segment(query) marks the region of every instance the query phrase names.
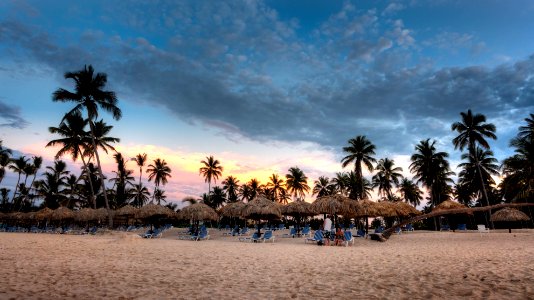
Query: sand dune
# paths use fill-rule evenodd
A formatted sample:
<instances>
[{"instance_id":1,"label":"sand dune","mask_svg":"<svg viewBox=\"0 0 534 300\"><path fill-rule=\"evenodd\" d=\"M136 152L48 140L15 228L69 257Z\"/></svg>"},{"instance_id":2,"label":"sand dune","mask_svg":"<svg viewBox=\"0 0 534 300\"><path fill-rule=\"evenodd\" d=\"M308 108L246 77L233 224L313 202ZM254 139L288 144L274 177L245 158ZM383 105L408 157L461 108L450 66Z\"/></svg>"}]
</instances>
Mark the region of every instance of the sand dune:
<instances>
[{"instance_id":1,"label":"sand dune","mask_svg":"<svg viewBox=\"0 0 534 300\"><path fill-rule=\"evenodd\" d=\"M131 233L114 232L109 234L92 236L16 233L0 233L0 276L3 282L0 292L0 299L20 298L51 299L79 298L152 299L303 299L332 297L342 299L356 298L375 299L393 298L398 299L458 298L493 299L534 299L534 231L524 230L516 233L494 232L485 237L473 232L462 233L442 232L417 232L393 236L386 244L358 238L352 247L318 246L304 243L302 239L278 238L274 244L240 243L235 238L223 236L217 230L211 230L212 240L196 242L176 239L177 229L166 231L163 238L152 240L143 239Z\"/></svg>"}]
</instances>

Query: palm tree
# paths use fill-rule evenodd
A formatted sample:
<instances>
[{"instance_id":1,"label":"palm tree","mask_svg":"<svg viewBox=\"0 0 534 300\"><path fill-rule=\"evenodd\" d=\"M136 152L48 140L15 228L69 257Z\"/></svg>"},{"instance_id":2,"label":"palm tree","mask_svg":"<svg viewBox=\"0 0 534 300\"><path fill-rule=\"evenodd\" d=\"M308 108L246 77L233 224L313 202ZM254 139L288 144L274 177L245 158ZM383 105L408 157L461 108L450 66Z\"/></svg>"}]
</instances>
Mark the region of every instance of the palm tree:
<instances>
[{"instance_id":1,"label":"palm tree","mask_svg":"<svg viewBox=\"0 0 534 300\"><path fill-rule=\"evenodd\" d=\"M254 199L256 191L253 191L250 185L246 183L239 187L238 194L242 201L250 201L253 199Z\"/></svg>"},{"instance_id":2,"label":"palm tree","mask_svg":"<svg viewBox=\"0 0 534 300\"><path fill-rule=\"evenodd\" d=\"M182 201L185 203L189 203L189 205L195 204L199 202L199 200L193 197L189 196L187 197L185 197Z\"/></svg>"},{"instance_id":3,"label":"palm tree","mask_svg":"<svg viewBox=\"0 0 534 300\"><path fill-rule=\"evenodd\" d=\"M89 121L84 119L79 111L71 114L66 114L59 127L49 127L49 132L51 133L60 135L63 138L50 141L45 147L56 146L61 146L60 150L55 154L55 159L58 159L65 154L70 153L73 161L76 161L80 157L83 164L83 170L86 174L88 171L88 161L87 163L84 157L91 156L87 154L91 151L90 142L90 138L85 129ZM92 179L91 181L91 176L87 176L86 179L90 186L90 192L93 208L96 209L96 199Z\"/></svg>"},{"instance_id":4,"label":"palm tree","mask_svg":"<svg viewBox=\"0 0 534 300\"><path fill-rule=\"evenodd\" d=\"M5 175L5 168L9 165L11 161L10 157L12 153L13 152L9 149L5 148L2 146L2 140L0 140L0 183L1 183Z\"/></svg>"},{"instance_id":5,"label":"palm tree","mask_svg":"<svg viewBox=\"0 0 534 300\"><path fill-rule=\"evenodd\" d=\"M74 199L74 195L77 193L78 189L78 182L79 178L75 175L74 174L70 174L67 178L65 182L66 186L68 187L67 191L69 195L67 200L66 207L71 208L76 204L76 200Z\"/></svg>"},{"instance_id":6,"label":"palm tree","mask_svg":"<svg viewBox=\"0 0 534 300\"><path fill-rule=\"evenodd\" d=\"M86 111L90 127L91 137L94 154L96 156L97 164L101 182L101 187L109 217L109 226L112 227L113 221L110 211L110 207L107 197L106 188L95 137L95 126L94 122L98 117L98 109L101 108L108 112L112 113L114 120L120 120L122 112L117 105L118 101L114 92L103 90L107 82L107 75L103 73L94 74L94 68L90 65L83 68L85 69L75 72L68 72L64 74L65 79L71 79L75 81L75 92L73 92L60 88L53 93L53 101L68 102L73 102L77 105L67 114L73 114L77 112Z\"/></svg>"},{"instance_id":7,"label":"palm tree","mask_svg":"<svg viewBox=\"0 0 534 300\"><path fill-rule=\"evenodd\" d=\"M340 194L344 196L348 196L349 192L349 180L348 173L342 172L337 172L335 177L332 179L332 183L334 187L334 192Z\"/></svg>"},{"instance_id":8,"label":"palm tree","mask_svg":"<svg viewBox=\"0 0 534 300\"><path fill-rule=\"evenodd\" d=\"M458 136L453 139L453 143L456 149L462 150L467 147L469 153L474 158L480 181L482 188L483 195L487 205L489 206L489 202L480 165L476 155L476 146L479 145L485 149L491 148L486 140L486 138L496 139L495 131L496 131L495 125L490 123L486 123L486 117L481 114L472 114L470 109L466 112L461 112L462 121L453 123L450 130L458 132ZM492 214L490 210L488 214Z\"/></svg>"},{"instance_id":9,"label":"palm tree","mask_svg":"<svg viewBox=\"0 0 534 300\"><path fill-rule=\"evenodd\" d=\"M160 184L161 184L165 185L168 181L167 177L172 177L171 174L172 170L168 166L165 160L160 160L162 159L158 158L152 162L154 163L149 165L147 171L149 174L149 181L153 181L151 180L154 179L155 186L154 195L158 189ZM153 194L153 198L154 200L154 196Z\"/></svg>"},{"instance_id":10,"label":"palm tree","mask_svg":"<svg viewBox=\"0 0 534 300\"><path fill-rule=\"evenodd\" d=\"M139 183L141 183L142 177L143 168L147 161L147 154L145 153L141 154L137 154L135 158L133 158L139 168L140 173L139 178Z\"/></svg>"},{"instance_id":11,"label":"palm tree","mask_svg":"<svg viewBox=\"0 0 534 300\"><path fill-rule=\"evenodd\" d=\"M116 177L109 180L114 183L115 188L116 186L115 201L115 206L121 207L126 202L127 198L127 188L129 185L133 185L133 181L134 179L132 175L134 171L126 169L126 163L124 158L121 153L117 153L113 155L117 165L117 171L113 171L116 175Z\"/></svg>"},{"instance_id":12,"label":"palm tree","mask_svg":"<svg viewBox=\"0 0 534 300\"><path fill-rule=\"evenodd\" d=\"M12 200L13 204L16 196L20 181L21 174L25 172L24 171L28 163L28 158L27 160L25 156L20 156L20 157L16 159L12 159L11 163L9 166L9 170L10 168L13 172L18 173L18 178L17 182L13 196Z\"/></svg>"},{"instance_id":13,"label":"palm tree","mask_svg":"<svg viewBox=\"0 0 534 300\"><path fill-rule=\"evenodd\" d=\"M325 176L321 176L317 179L319 180L314 181L314 186L312 191L312 195L317 195L317 197L321 197L329 195L333 195L335 190L335 185L331 182L329 178Z\"/></svg>"},{"instance_id":14,"label":"palm tree","mask_svg":"<svg viewBox=\"0 0 534 300\"><path fill-rule=\"evenodd\" d=\"M505 159L502 166L504 178L501 183L501 187L507 200L524 200L531 201L534 195L534 141L533 137L534 129L534 117L531 113L529 118L525 119L528 125L519 127L519 132L515 138L510 141L510 146L514 148L515 155Z\"/></svg>"},{"instance_id":15,"label":"palm tree","mask_svg":"<svg viewBox=\"0 0 534 300\"><path fill-rule=\"evenodd\" d=\"M141 207L148 202L150 195L150 194L147 188L142 185L142 183L138 183L140 184L134 184L133 187L128 190L128 199L131 200L131 204L136 207L140 208Z\"/></svg>"},{"instance_id":16,"label":"palm tree","mask_svg":"<svg viewBox=\"0 0 534 300\"><path fill-rule=\"evenodd\" d=\"M358 199L367 199L371 197L371 193L373 189L373 186L371 182L365 178L360 178L355 171L351 171L345 174L346 180L346 196L351 199L357 200Z\"/></svg>"},{"instance_id":17,"label":"palm tree","mask_svg":"<svg viewBox=\"0 0 534 300\"><path fill-rule=\"evenodd\" d=\"M400 183L399 186L399 191L401 194L403 199L408 203L409 203L415 207L416 207L421 204L421 200L423 199L423 193L415 183L407 178L403 178Z\"/></svg>"},{"instance_id":18,"label":"palm tree","mask_svg":"<svg viewBox=\"0 0 534 300\"><path fill-rule=\"evenodd\" d=\"M201 162L204 166L199 169L199 174L200 174L205 178L205 182L208 182L208 193L210 192L211 188L211 181L213 180L214 182L222 175L223 167L221 166L219 161L213 158L215 157L211 156L208 156L210 157L206 157L206 160L202 160Z\"/></svg>"},{"instance_id":19,"label":"palm tree","mask_svg":"<svg viewBox=\"0 0 534 300\"><path fill-rule=\"evenodd\" d=\"M47 166L46 169L47 170L43 175L44 179L36 181L37 189L40 196L44 197L44 206L53 209L57 208L66 198L65 192L68 190L64 188L67 185L66 182L67 181L69 172L66 168L66 163L60 160L56 160L54 163L54 166Z\"/></svg>"},{"instance_id":20,"label":"palm tree","mask_svg":"<svg viewBox=\"0 0 534 300\"><path fill-rule=\"evenodd\" d=\"M165 195L165 191L164 190L157 189L154 193L154 199L158 205L161 205L161 202L166 202L167 195Z\"/></svg>"},{"instance_id":21,"label":"palm tree","mask_svg":"<svg viewBox=\"0 0 534 300\"><path fill-rule=\"evenodd\" d=\"M403 176L400 172L402 172L402 167L394 167L394 161L387 158L383 159L380 159L376 167L377 173L373 178L373 186L378 188L378 194L387 197L389 200L392 196L392 191L393 185L398 186Z\"/></svg>"},{"instance_id":22,"label":"palm tree","mask_svg":"<svg viewBox=\"0 0 534 300\"><path fill-rule=\"evenodd\" d=\"M430 195L431 203L434 206L440 203L439 194L440 189L434 188L434 185L442 182L442 179L446 179L450 171L449 165L447 160L448 154L444 152L438 152L435 147L436 140L430 143L430 138L426 140L422 140L415 148L416 152L411 157L410 171L415 174L414 179L428 189Z\"/></svg>"},{"instance_id":23,"label":"palm tree","mask_svg":"<svg viewBox=\"0 0 534 300\"><path fill-rule=\"evenodd\" d=\"M26 176L25 177L24 183L25 187L29 187L28 188L28 194L24 197L23 201L25 201L28 195L34 184L38 170L40 169L43 161L43 158L40 156L34 156L32 157L33 163L29 164L28 163L26 167L24 170ZM28 176L30 176L33 175L33 177L30 185L28 186L27 185L27 180ZM33 203L30 204L33 206Z\"/></svg>"},{"instance_id":24,"label":"palm tree","mask_svg":"<svg viewBox=\"0 0 534 300\"><path fill-rule=\"evenodd\" d=\"M374 153L375 147L365 136L358 136L352 139L348 140L349 146L343 147L343 151L348 154L348 155L341 159L342 167L345 167L354 162L356 175L358 176L359 180L362 185L361 191L365 190L364 189L364 183L363 179L362 164L364 164L371 173L373 170L373 164L377 160L372 156L376 154ZM360 199L364 199L366 193L362 193L358 195Z\"/></svg>"},{"instance_id":25,"label":"palm tree","mask_svg":"<svg viewBox=\"0 0 534 300\"><path fill-rule=\"evenodd\" d=\"M289 172L286 176L286 183L287 191L297 200L304 200L305 193L309 192L310 188L307 182L308 178L300 168L296 167L292 167L287 171Z\"/></svg>"},{"instance_id":26,"label":"palm tree","mask_svg":"<svg viewBox=\"0 0 534 300\"><path fill-rule=\"evenodd\" d=\"M499 176L497 161L493 156L493 152L489 150L485 150L479 147L477 147L474 154L466 153L462 154L461 158L468 161L458 165L462 170L459 174L459 183L468 186L473 192L482 193L483 189L479 181L478 184L476 179L483 177L482 181L486 187L495 183L491 175ZM483 174L477 174L480 170Z\"/></svg>"},{"instance_id":27,"label":"palm tree","mask_svg":"<svg viewBox=\"0 0 534 300\"><path fill-rule=\"evenodd\" d=\"M208 196L209 201L204 200L205 204L213 208L213 209L217 209L224 205L226 201L226 195L223 189L217 186L215 186L212 191Z\"/></svg>"},{"instance_id":28,"label":"palm tree","mask_svg":"<svg viewBox=\"0 0 534 300\"><path fill-rule=\"evenodd\" d=\"M252 178L247 184L249 186L250 190L250 199L248 199L249 201L253 199L258 195L263 193L263 187L261 183L256 178Z\"/></svg>"},{"instance_id":29,"label":"palm tree","mask_svg":"<svg viewBox=\"0 0 534 300\"><path fill-rule=\"evenodd\" d=\"M0 188L0 197L2 205L2 209L5 211L7 211L7 208L9 200L9 194L10 190L6 188Z\"/></svg>"},{"instance_id":30,"label":"palm tree","mask_svg":"<svg viewBox=\"0 0 534 300\"><path fill-rule=\"evenodd\" d=\"M269 190L273 200L276 202L282 203L283 201L283 196L285 193L285 185L284 180L280 178L277 174L272 174L270 178L269 176L269 181L266 185Z\"/></svg>"},{"instance_id":31,"label":"palm tree","mask_svg":"<svg viewBox=\"0 0 534 300\"><path fill-rule=\"evenodd\" d=\"M232 176L228 176L222 183L223 184L223 188L226 192L228 200L228 202L234 202L238 201L238 197L239 181L238 179Z\"/></svg>"}]
</instances>

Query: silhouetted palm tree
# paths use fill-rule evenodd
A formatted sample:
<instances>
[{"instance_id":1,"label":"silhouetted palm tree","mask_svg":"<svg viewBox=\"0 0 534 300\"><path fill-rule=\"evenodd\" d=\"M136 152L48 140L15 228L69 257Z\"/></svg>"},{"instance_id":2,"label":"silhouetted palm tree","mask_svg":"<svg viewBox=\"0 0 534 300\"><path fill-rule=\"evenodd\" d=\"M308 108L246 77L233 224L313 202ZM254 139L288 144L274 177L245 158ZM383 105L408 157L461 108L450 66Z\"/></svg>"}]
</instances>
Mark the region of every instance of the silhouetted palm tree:
<instances>
[{"instance_id":1,"label":"silhouetted palm tree","mask_svg":"<svg viewBox=\"0 0 534 300\"><path fill-rule=\"evenodd\" d=\"M335 177L332 179L332 183L334 187L335 193L338 193L344 196L348 196L349 192L349 180L348 173L342 172L337 172ZM361 183L360 182L360 188L358 188L358 191L361 187Z\"/></svg>"},{"instance_id":2,"label":"silhouetted palm tree","mask_svg":"<svg viewBox=\"0 0 534 300\"><path fill-rule=\"evenodd\" d=\"M238 201L239 180L236 178L232 176L228 176L222 183L223 184L223 188L226 192L228 200L228 202L234 202Z\"/></svg>"},{"instance_id":3,"label":"silhouetted palm tree","mask_svg":"<svg viewBox=\"0 0 534 300\"><path fill-rule=\"evenodd\" d=\"M285 185L284 180L280 178L277 174L272 174L269 178L270 181L266 184L267 187L270 191L271 196L274 201L277 202L282 203L284 198L283 196L285 193Z\"/></svg>"},{"instance_id":4,"label":"silhouetted palm tree","mask_svg":"<svg viewBox=\"0 0 534 300\"><path fill-rule=\"evenodd\" d=\"M423 140L415 147L416 152L411 157L410 171L415 174L414 178L419 183L426 187L429 192L432 206L434 206L440 203L439 194L440 189L435 188L434 185L439 184L441 187L442 179L446 178L450 171L449 164L447 160L448 154L444 152L438 152L435 147L436 140L431 143L429 139Z\"/></svg>"},{"instance_id":5,"label":"silhouetted palm tree","mask_svg":"<svg viewBox=\"0 0 534 300\"><path fill-rule=\"evenodd\" d=\"M28 164L26 169L25 170L26 177L24 183L26 187L26 181L27 177L33 175L32 181L28 187L28 193L23 200L24 202L29 195L30 197L29 193L31 190L34 184L38 170L40 169L43 161L43 158L40 156L33 156L32 158L33 162L30 164ZM32 201L31 206L33 206L33 202Z\"/></svg>"},{"instance_id":6,"label":"silhouetted palm tree","mask_svg":"<svg viewBox=\"0 0 534 300\"><path fill-rule=\"evenodd\" d=\"M155 202L159 205L161 205L161 202L166 202L167 195L165 195L165 191L160 189L156 189L154 193L154 198Z\"/></svg>"},{"instance_id":7,"label":"silhouetted palm tree","mask_svg":"<svg viewBox=\"0 0 534 300\"><path fill-rule=\"evenodd\" d=\"M347 195L351 199L357 200L360 199L367 199L371 197L371 193L373 189L373 186L371 182L365 178L360 178L355 171L351 171L346 174L346 187ZM363 187L363 192L362 190Z\"/></svg>"},{"instance_id":8,"label":"silhouetted palm tree","mask_svg":"<svg viewBox=\"0 0 534 300\"><path fill-rule=\"evenodd\" d=\"M10 190L6 188L0 188L0 201L2 204L2 208L4 211L8 211L9 198L9 194Z\"/></svg>"},{"instance_id":9,"label":"silhouetted palm tree","mask_svg":"<svg viewBox=\"0 0 534 300\"><path fill-rule=\"evenodd\" d=\"M161 184L165 185L168 181L167 177L168 178L172 177L171 174L172 170L168 166L165 160L160 160L162 159L158 158L152 162L154 163L149 165L147 171L149 174L149 181L153 181L151 180L154 179L155 187L155 189L154 194L158 189L160 184Z\"/></svg>"},{"instance_id":10,"label":"silhouetted palm tree","mask_svg":"<svg viewBox=\"0 0 534 300\"><path fill-rule=\"evenodd\" d=\"M394 167L394 161L387 158L383 158L385 159L380 159L376 167L377 173L373 178L373 186L378 188L378 194L384 196L389 199L393 196L392 191L393 185L398 186L403 176L400 172L402 172L402 167Z\"/></svg>"},{"instance_id":11,"label":"silhouetted palm tree","mask_svg":"<svg viewBox=\"0 0 534 300\"><path fill-rule=\"evenodd\" d=\"M110 181L114 183L115 191L115 206L119 207L123 206L126 202L127 198L127 190L128 186L132 186L134 184L133 172L132 170L126 170L126 163L124 158L121 153L114 154L114 158L117 164L117 171L112 172L116 174L115 178L111 178Z\"/></svg>"},{"instance_id":12,"label":"silhouetted palm tree","mask_svg":"<svg viewBox=\"0 0 534 300\"><path fill-rule=\"evenodd\" d=\"M407 178L403 178L400 183L399 186L399 191L401 194L403 199L408 203L409 203L415 207L416 207L421 204L421 200L423 199L423 193L415 183Z\"/></svg>"},{"instance_id":13,"label":"silhouetted palm tree","mask_svg":"<svg viewBox=\"0 0 534 300\"><path fill-rule=\"evenodd\" d=\"M10 164L12 151L10 149L2 147L2 140L0 140L0 183L1 183L5 175L5 168Z\"/></svg>"},{"instance_id":14,"label":"silhouetted palm tree","mask_svg":"<svg viewBox=\"0 0 534 300\"><path fill-rule=\"evenodd\" d=\"M133 187L128 190L128 198L131 202L132 205L139 208L146 204L149 200L150 194L147 188L140 183L138 184L134 184Z\"/></svg>"},{"instance_id":15,"label":"silhouetted palm tree","mask_svg":"<svg viewBox=\"0 0 534 300\"><path fill-rule=\"evenodd\" d=\"M286 176L286 183L287 191L297 200L304 200L305 196L305 193L308 193L310 189L309 185L307 183L308 178L300 168L296 167L292 167L287 171L289 172Z\"/></svg>"},{"instance_id":16,"label":"silhouetted palm tree","mask_svg":"<svg viewBox=\"0 0 534 300\"><path fill-rule=\"evenodd\" d=\"M364 185L363 177L362 164L364 164L371 173L373 170L373 164L377 160L372 156L376 154L374 153L375 147L365 136L356 136L358 137L348 140L349 146L343 147L343 151L348 154L348 155L341 159L342 167L345 167L354 162L355 167L354 169L359 180L362 185L362 191L364 190L363 183ZM366 196L361 194L360 193L359 198L362 199Z\"/></svg>"},{"instance_id":17,"label":"silhouetted palm tree","mask_svg":"<svg viewBox=\"0 0 534 300\"><path fill-rule=\"evenodd\" d=\"M13 172L18 173L18 178L17 182L13 196L12 201L14 204L15 199L18 189L20 181L21 174L25 172L24 171L27 166L29 160L24 156L20 156L20 157L16 159L12 159L11 164L8 166Z\"/></svg>"},{"instance_id":18,"label":"silhouetted palm tree","mask_svg":"<svg viewBox=\"0 0 534 300\"><path fill-rule=\"evenodd\" d=\"M50 141L45 147L56 146L61 146L60 150L56 154L55 159L58 159L65 154L70 153L73 161L76 161L80 157L83 164L83 171L87 172L87 162L84 157L90 156L91 148L90 146L91 140L89 133L85 129L88 123L88 120L83 119L80 112L75 112L70 114L66 114L59 127L49 127L49 132L51 133L60 135L63 138ZM90 175L85 177L90 186L90 192L93 208L96 209L96 199L94 191L93 182Z\"/></svg>"},{"instance_id":19,"label":"silhouetted palm tree","mask_svg":"<svg viewBox=\"0 0 534 300\"><path fill-rule=\"evenodd\" d=\"M44 198L44 206L53 209L57 208L59 204L65 201L67 197L65 193L68 190L65 188L67 179L69 172L66 167L67 167L65 162L57 159L54 163L54 166L47 166L46 169L47 170L43 175L44 179L36 181L37 188L38 194Z\"/></svg>"},{"instance_id":20,"label":"silhouetted palm tree","mask_svg":"<svg viewBox=\"0 0 534 300\"><path fill-rule=\"evenodd\" d=\"M223 189L217 186L215 186L210 194L208 198L209 200L207 203L205 198L204 202L205 204L213 208L213 209L217 209L224 205L226 201L226 195Z\"/></svg>"},{"instance_id":21,"label":"silhouetted palm tree","mask_svg":"<svg viewBox=\"0 0 534 300\"><path fill-rule=\"evenodd\" d=\"M504 178L501 183L501 187L507 200L521 200L532 201L534 194L534 141L533 137L534 129L534 117L531 113L529 118L525 119L527 126L520 126L518 136L511 140L510 144L514 149L515 155L505 159L502 166Z\"/></svg>"},{"instance_id":22,"label":"silhouetted palm tree","mask_svg":"<svg viewBox=\"0 0 534 300\"><path fill-rule=\"evenodd\" d=\"M212 156L208 156L210 157L206 157L206 160L202 160L201 162L204 166L199 169L199 174L200 174L205 178L205 182L208 182L208 195L211 190L211 181L213 180L214 182L221 176L223 171L223 167L221 166L219 161Z\"/></svg>"},{"instance_id":23,"label":"silhouetted palm tree","mask_svg":"<svg viewBox=\"0 0 534 300\"><path fill-rule=\"evenodd\" d=\"M95 126L94 122L98 117L98 112L99 108L103 109L108 112L112 113L114 120L120 120L122 112L117 105L118 101L114 92L103 90L107 82L107 75L104 73L94 73L94 68L90 65L83 68L85 69L75 72L66 72L64 76L67 79L71 79L75 81L75 92L71 92L67 90L60 88L53 93L53 101L68 102L73 102L77 105L67 114L72 114L85 110L88 118L90 127L92 144L95 154L99 173L101 181L101 187L109 217L109 224L112 228L112 217L110 212L110 208L107 196L105 183L95 138Z\"/></svg>"},{"instance_id":24,"label":"silhouetted palm tree","mask_svg":"<svg viewBox=\"0 0 534 300\"><path fill-rule=\"evenodd\" d=\"M246 183L246 184L241 185L238 191L238 195L241 199L243 201L250 201L255 198L256 192L256 191L252 189L250 185Z\"/></svg>"},{"instance_id":25,"label":"silhouetted palm tree","mask_svg":"<svg viewBox=\"0 0 534 300\"><path fill-rule=\"evenodd\" d=\"M312 191L312 195L317 195L317 197L321 197L329 195L333 195L335 190L335 185L331 182L329 178L325 176L321 176L317 179L319 180L314 181L314 186Z\"/></svg>"},{"instance_id":26,"label":"silhouetted palm tree","mask_svg":"<svg viewBox=\"0 0 534 300\"><path fill-rule=\"evenodd\" d=\"M457 166L463 170L459 174L459 183L468 186L472 192L483 194L483 187L478 179L482 176L482 181L486 187L488 187L495 183L491 175L499 176L497 161L493 156L493 152L489 150L485 150L479 147L477 147L474 154L472 153L465 153L461 155L462 160L467 160L467 162L463 162ZM477 174L480 170L483 174Z\"/></svg>"},{"instance_id":27,"label":"silhouetted palm tree","mask_svg":"<svg viewBox=\"0 0 534 300\"><path fill-rule=\"evenodd\" d=\"M469 153L475 160L476 167L479 169L478 172L483 194L487 206L489 202L479 162L477 161L476 150L476 146L479 145L485 149L491 148L486 140L486 138L496 139L495 131L496 131L495 125L486 122L486 117L481 114L472 114L470 109L466 112L460 112L462 118L461 122L452 123L451 130L457 132L458 136L453 139L453 143L456 149L462 150L467 147Z\"/></svg>"},{"instance_id":28,"label":"silhouetted palm tree","mask_svg":"<svg viewBox=\"0 0 534 300\"><path fill-rule=\"evenodd\" d=\"M141 154L137 154L135 158L133 158L139 168L140 175L139 176L139 182L140 184L142 180L142 176L143 168L147 161L147 154L145 153Z\"/></svg>"}]
</instances>

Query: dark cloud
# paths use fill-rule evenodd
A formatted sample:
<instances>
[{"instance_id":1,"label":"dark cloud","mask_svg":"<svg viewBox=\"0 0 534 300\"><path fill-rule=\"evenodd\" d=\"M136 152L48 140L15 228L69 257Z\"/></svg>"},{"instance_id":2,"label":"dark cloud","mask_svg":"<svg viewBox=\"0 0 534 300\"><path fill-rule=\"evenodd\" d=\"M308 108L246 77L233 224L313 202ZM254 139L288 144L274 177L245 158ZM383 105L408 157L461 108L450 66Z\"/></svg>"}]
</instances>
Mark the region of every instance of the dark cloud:
<instances>
[{"instance_id":1,"label":"dark cloud","mask_svg":"<svg viewBox=\"0 0 534 300\"><path fill-rule=\"evenodd\" d=\"M7 104L0 99L0 127L10 127L14 128L21 129L25 128L28 124L28 123L21 115L19 107Z\"/></svg>"},{"instance_id":2,"label":"dark cloud","mask_svg":"<svg viewBox=\"0 0 534 300\"><path fill-rule=\"evenodd\" d=\"M309 141L339 149L348 139L357 135L367 135L382 151L410 153L419 140L427 138L442 139L451 135L450 124L459 119L459 113L470 108L493 119L505 119L513 111L532 111L534 100L534 57L493 67L471 66L438 69L432 66L432 60L417 53L424 43L418 45L413 32L400 20L387 20L378 25L380 14L373 10L361 12L349 4L306 37L296 35L296 23L279 21L275 12L260 2L204 4L200 2L172 4L166 9L154 11L150 8L135 6L130 2L119 2L124 6L113 18L103 15L104 22L116 22L137 30L134 37L96 30L82 30L78 38L66 44L57 36L15 21L1 23L0 41L5 51L17 52L19 56L55 68L60 75L65 71L78 69L86 62L92 63L98 70L108 72L111 87L136 97L135 101L144 101L165 107L179 118L191 122L200 122L219 129L230 137L242 136L258 140ZM469 35L452 34L435 37L446 48L446 40L453 37L457 44L470 49L482 43ZM402 6L390 7L390 13L401 10ZM156 30L164 37L149 38Z\"/></svg>"}]
</instances>

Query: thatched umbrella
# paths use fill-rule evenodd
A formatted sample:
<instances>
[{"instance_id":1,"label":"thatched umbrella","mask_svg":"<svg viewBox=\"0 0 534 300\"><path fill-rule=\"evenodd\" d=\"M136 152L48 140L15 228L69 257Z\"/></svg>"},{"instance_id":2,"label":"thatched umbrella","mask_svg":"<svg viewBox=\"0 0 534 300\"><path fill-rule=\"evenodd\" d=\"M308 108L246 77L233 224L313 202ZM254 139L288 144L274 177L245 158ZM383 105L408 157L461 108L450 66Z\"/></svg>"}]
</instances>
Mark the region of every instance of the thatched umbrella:
<instances>
[{"instance_id":1,"label":"thatched umbrella","mask_svg":"<svg viewBox=\"0 0 534 300\"><path fill-rule=\"evenodd\" d=\"M281 219L281 212L280 205L268 199L263 196L256 196L253 200L247 203L245 207L242 211L242 216L246 218L250 218L256 220L258 225L258 236L261 236L261 233L259 223L261 219Z\"/></svg>"},{"instance_id":2,"label":"thatched umbrella","mask_svg":"<svg viewBox=\"0 0 534 300\"><path fill-rule=\"evenodd\" d=\"M124 215L134 216L135 215L138 213L139 209L134 207L130 205L127 205L115 210L115 215L121 216Z\"/></svg>"},{"instance_id":3,"label":"thatched umbrella","mask_svg":"<svg viewBox=\"0 0 534 300\"><path fill-rule=\"evenodd\" d=\"M401 201L396 201L398 202L394 202L395 208L397 212L398 215L402 217L419 215L421 212L411 205L405 202Z\"/></svg>"},{"instance_id":4,"label":"thatched umbrella","mask_svg":"<svg viewBox=\"0 0 534 300\"><path fill-rule=\"evenodd\" d=\"M85 222L95 219L95 210L91 208L83 208L78 211L77 211L75 216L75 220Z\"/></svg>"},{"instance_id":5,"label":"thatched umbrella","mask_svg":"<svg viewBox=\"0 0 534 300\"><path fill-rule=\"evenodd\" d=\"M305 201L295 201L281 207L281 214L294 217L297 223L297 235L300 236L300 226L301 218L311 216L318 214L312 209L312 204Z\"/></svg>"},{"instance_id":6,"label":"thatched umbrella","mask_svg":"<svg viewBox=\"0 0 534 300\"><path fill-rule=\"evenodd\" d=\"M59 208L53 211L50 215L50 219L53 220L58 220L73 219L75 216L75 212L70 209L66 207L59 207Z\"/></svg>"},{"instance_id":7,"label":"thatched umbrella","mask_svg":"<svg viewBox=\"0 0 534 300\"><path fill-rule=\"evenodd\" d=\"M460 203L450 200L446 200L435 207L432 211L448 210L453 209L467 208L468 207Z\"/></svg>"},{"instance_id":8,"label":"thatched umbrella","mask_svg":"<svg viewBox=\"0 0 534 300\"><path fill-rule=\"evenodd\" d=\"M526 221L530 220L530 218L524 213L516 209L507 207L498 211L491 215L490 220L494 222L507 222L510 226L511 222ZM509 226L509 233L511 233L511 227Z\"/></svg>"},{"instance_id":9,"label":"thatched umbrella","mask_svg":"<svg viewBox=\"0 0 534 300\"><path fill-rule=\"evenodd\" d=\"M36 212L35 217L38 220L44 220L49 219L51 214L52 214L53 210L47 207L44 208Z\"/></svg>"},{"instance_id":10,"label":"thatched umbrella","mask_svg":"<svg viewBox=\"0 0 534 300\"><path fill-rule=\"evenodd\" d=\"M219 210L219 214L224 217L228 217L233 218L238 217L242 217L242 211L246 206L247 205L243 202L240 201L236 202L230 203L224 206Z\"/></svg>"},{"instance_id":11,"label":"thatched umbrella","mask_svg":"<svg viewBox=\"0 0 534 300\"><path fill-rule=\"evenodd\" d=\"M397 217L401 215L398 212L394 203L389 201L382 201L377 203L379 210L378 216L379 215L383 217Z\"/></svg>"},{"instance_id":12,"label":"thatched umbrella","mask_svg":"<svg viewBox=\"0 0 534 300\"><path fill-rule=\"evenodd\" d=\"M108 214L108 210L105 208L102 207L97 209L94 212L94 219L97 220L101 221L105 220L109 217ZM114 217L115 213L116 212L111 210L110 209L109 214L111 214L111 217Z\"/></svg>"},{"instance_id":13,"label":"thatched umbrella","mask_svg":"<svg viewBox=\"0 0 534 300\"><path fill-rule=\"evenodd\" d=\"M327 195L329 196L318 197L312 204L312 208L316 214L329 214L334 216L334 226L336 223L336 219L338 214L347 216L352 214L351 206L351 202L355 201L342 195Z\"/></svg>"},{"instance_id":14,"label":"thatched umbrella","mask_svg":"<svg viewBox=\"0 0 534 300\"><path fill-rule=\"evenodd\" d=\"M218 218L218 214L214 209L203 203L196 203L185 207L178 213L179 219L187 219L195 221L208 220L212 220L216 221Z\"/></svg>"},{"instance_id":15,"label":"thatched umbrella","mask_svg":"<svg viewBox=\"0 0 534 300\"><path fill-rule=\"evenodd\" d=\"M366 199L355 201L350 201L351 210L351 214L356 217L364 217L366 220L366 234L368 234L369 225L368 220L369 217L376 217L381 215L381 213L384 209L379 203Z\"/></svg>"},{"instance_id":16,"label":"thatched umbrella","mask_svg":"<svg viewBox=\"0 0 534 300\"><path fill-rule=\"evenodd\" d=\"M167 218L174 217L176 216L176 212L167 207L151 203L139 209L136 215L137 218L146 219L147 219L152 222L151 223L151 227L152 229L152 224L155 219L162 218Z\"/></svg>"}]
</instances>

